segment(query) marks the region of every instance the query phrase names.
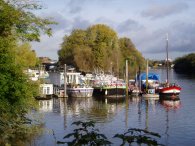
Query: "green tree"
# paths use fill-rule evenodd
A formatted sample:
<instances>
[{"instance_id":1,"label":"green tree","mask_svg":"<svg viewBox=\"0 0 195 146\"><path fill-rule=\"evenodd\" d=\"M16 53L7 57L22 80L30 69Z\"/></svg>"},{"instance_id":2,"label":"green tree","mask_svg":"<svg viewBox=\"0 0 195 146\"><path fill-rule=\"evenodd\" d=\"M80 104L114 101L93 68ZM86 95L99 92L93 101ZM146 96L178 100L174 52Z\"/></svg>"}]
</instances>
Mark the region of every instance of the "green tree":
<instances>
[{"instance_id":1,"label":"green tree","mask_svg":"<svg viewBox=\"0 0 195 146\"><path fill-rule=\"evenodd\" d=\"M95 67L96 68L100 68L104 71L108 71L110 69L110 65L111 61L116 67L116 57L118 46L118 39L116 34L112 29L105 25L98 24L90 27L85 30L73 30L70 36L65 36L61 48L58 52L59 58L60 63L62 64L66 63L67 64L76 66L79 69L85 71L93 71ZM90 62L86 64L86 61L90 61ZM85 67L82 66L85 64Z\"/></svg>"},{"instance_id":2,"label":"green tree","mask_svg":"<svg viewBox=\"0 0 195 146\"><path fill-rule=\"evenodd\" d=\"M182 57L176 58L174 62L175 66L174 64L174 68L177 72L186 73L193 73L195 70L195 53L191 53L187 55L185 55Z\"/></svg>"},{"instance_id":3,"label":"green tree","mask_svg":"<svg viewBox=\"0 0 195 146\"><path fill-rule=\"evenodd\" d=\"M35 51L32 50L30 44L26 43L25 43L21 45L16 47L15 52L16 50L15 63L20 65L24 68L27 69L25 68L34 67L36 65L37 61L37 59Z\"/></svg>"},{"instance_id":4,"label":"green tree","mask_svg":"<svg viewBox=\"0 0 195 146\"><path fill-rule=\"evenodd\" d=\"M129 73L135 75L136 71L138 71L140 65L143 69L143 64L145 64L144 61L144 59L141 53L137 50L135 46L129 38L120 38L119 41L119 46L122 56L122 58L120 63L121 69L120 68L121 72L124 67L125 69L125 61L128 60L129 64L128 62L129 68L128 66L129 72Z\"/></svg>"},{"instance_id":5,"label":"green tree","mask_svg":"<svg viewBox=\"0 0 195 146\"><path fill-rule=\"evenodd\" d=\"M116 59L120 57L120 52L118 52L118 39L117 34L114 30L107 26L102 24L99 24L92 26L87 29L88 39L90 44L89 44L92 49L94 56L94 63L93 61L94 68L100 68L104 71L109 71L110 67L110 63L113 62L114 69L116 69L117 64L117 60ZM117 54L118 56L115 55Z\"/></svg>"},{"instance_id":6,"label":"green tree","mask_svg":"<svg viewBox=\"0 0 195 146\"><path fill-rule=\"evenodd\" d=\"M16 146L18 141L25 143L25 138L31 134L29 128L31 128L25 124L30 124L30 120L25 116L34 106L34 100L33 96L37 93L38 84L30 81L27 76L23 72L23 66L19 65L22 63L20 61L27 65L26 60L19 57L20 48L17 44L23 41L33 41L31 40L39 41L41 31L51 36L51 30L49 26L51 24L53 24L53 22L46 19L42 19L36 16L32 13L32 9L33 10L41 8L36 4L31 1L16 0L8 1L0 0L0 64L0 126L0 145L4 145L7 143L14 143ZM17 138L17 142L14 140Z\"/></svg>"},{"instance_id":7,"label":"green tree","mask_svg":"<svg viewBox=\"0 0 195 146\"><path fill-rule=\"evenodd\" d=\"M33 10L41 9L41 6L32 1L18 0L14 0L8 1L0 0L0 20L4 20L0 22L0 35L6 37L10 35L15 36L15 37L25 41L25 40L30 41L40 41L40 31L50 36L51 36L52 32L51 28L49 26L50 24L54 24L56 23L51 21L47 18L43 19L38 17L31 12Z\"/></svg>"},{"instance_id":8,"label":"green tree","mask_svg":"<svg viewBox=\"0 0 195 146\"><path fill-rule=\"evenodd\" d=\"M74 52L74 61L77 66L79 66L79 69L80 71L89 72L91 71L91 68L93 68L93 63L91 62L94 62L93 55L91 48L87 46L78 46L78 49L77 47L75 48L73 54Z\"/></svg>"},{"instance_id":9,"label":"green tree","mask_svg":"<svg viewBox=\"0 0 195 146\"><path fill-rule=\"evenodd\" d=\"M76 59L74 59L74 53L78 52L76 51L80 52L81 48L82 50L81 46L84 47L85 47L86 41L85 36L86 38L86 32L83 30L79 29L77 30L73 30L70 36L65 36L64 39L63 44L62 42L61 47L62 49L58 51L59 58L59 62L62 64L67 64L74 65L75 67L79 66L75 63L75 60L78 60Z\"/></svg>"},{"instance_id":10,"label":"green tree","mask_svg":"<svg viewBox=\"0 0 195 146\"><path fill-rule=\"evenodd\" d=\"M78 70L87 72L97 70L101 70L105 72L109 72L111 71L117 75L120 73L122 75L124 74L125 60L129 60L129 69L131 73L135 73L144 61L141 53L136 49L134 45L129 38L123 38L119 39L116 32L108 26L102 24L98 24L87 28L86 30L81 30L79 29L73 30L70 36L65 36L61 48L58 52L59 57L59 61L61 65L66 64L75 66Z\"/></svg>"}]
</instances>

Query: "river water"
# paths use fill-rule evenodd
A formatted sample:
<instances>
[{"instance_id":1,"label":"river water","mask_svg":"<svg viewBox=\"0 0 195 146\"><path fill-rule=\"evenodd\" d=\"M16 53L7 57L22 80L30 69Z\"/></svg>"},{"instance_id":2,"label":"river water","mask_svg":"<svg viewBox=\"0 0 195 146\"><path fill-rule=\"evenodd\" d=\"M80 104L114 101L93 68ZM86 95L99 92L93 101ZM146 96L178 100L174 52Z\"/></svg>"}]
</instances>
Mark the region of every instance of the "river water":
<instances>
[{"instance_id":1,"label":"river water","mask_svg":"<svg viewBox=\"0 0 195 146\"><path fill-rule=\"evenodd\" d=\"M180 100L176 102L171 101L167 102L161 102L158 100L146 100L141 97L130 97L125 101L111 101L103 99L91 98L78 98L54 99L46 101L39 101L40 107L39 113L44 116L42 120L45 122L45 133L33 140L31 145L42 146L50 146L57 145L56 142L57 140L62 141L64 136L69 133L72 132L75 127L71 124L75 121L81 120L82 121L87 121L92 120L96 122L96 127L115 145L121 145L121 140L112 137L117 133L124 133L129 128L137 128L146 129L150 131L159 133L161 135L161 139L156 139L161 143L167 146L195 146L195 77L187 75L176 74L173 70L169 70L169 80L178 83L182 88L180 95ZM150 70L150 72L154 72L159 73L162 81L164 81L166 76L166 70L162 69L156 70Z\"/></svg>"}]
</instances>

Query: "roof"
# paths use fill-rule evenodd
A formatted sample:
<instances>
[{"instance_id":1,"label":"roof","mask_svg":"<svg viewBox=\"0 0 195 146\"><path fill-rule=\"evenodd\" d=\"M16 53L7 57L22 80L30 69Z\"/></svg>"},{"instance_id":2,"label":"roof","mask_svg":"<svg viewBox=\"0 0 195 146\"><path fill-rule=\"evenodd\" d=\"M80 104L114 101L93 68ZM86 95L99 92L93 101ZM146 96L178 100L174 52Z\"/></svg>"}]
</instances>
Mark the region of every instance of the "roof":
<instances>
[{"instance_id":1,"label":"roof","mask_svg":"<svg viewBox=\"0 0 195 146\"><path fill-rule=\"evenodd\" d=\"M152 72L148 73L148 80L160 80L160 78L159 74L155 73L150 73ZM142 80L146 80L146 73L141 73L140 76L141 81Z\"/></svg>"}]
</instances>

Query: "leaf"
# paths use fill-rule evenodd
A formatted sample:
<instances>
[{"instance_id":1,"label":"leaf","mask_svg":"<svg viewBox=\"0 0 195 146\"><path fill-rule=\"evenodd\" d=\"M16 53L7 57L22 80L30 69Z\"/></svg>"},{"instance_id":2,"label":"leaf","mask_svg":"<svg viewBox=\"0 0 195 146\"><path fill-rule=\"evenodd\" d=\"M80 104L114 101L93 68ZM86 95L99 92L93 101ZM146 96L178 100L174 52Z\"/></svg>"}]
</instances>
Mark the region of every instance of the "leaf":
<instances>
[{"instance_id":1,"label":"leaf","mask_svg":"<svg viewBox=\"0 0 195 146\"><path fill-rule=\"evenodd\" d=\"M68 138L75 135L75 133L69 133L71 134L68 134L62 138L65 138L63 139Z\"/></svg>"}]
</instances>

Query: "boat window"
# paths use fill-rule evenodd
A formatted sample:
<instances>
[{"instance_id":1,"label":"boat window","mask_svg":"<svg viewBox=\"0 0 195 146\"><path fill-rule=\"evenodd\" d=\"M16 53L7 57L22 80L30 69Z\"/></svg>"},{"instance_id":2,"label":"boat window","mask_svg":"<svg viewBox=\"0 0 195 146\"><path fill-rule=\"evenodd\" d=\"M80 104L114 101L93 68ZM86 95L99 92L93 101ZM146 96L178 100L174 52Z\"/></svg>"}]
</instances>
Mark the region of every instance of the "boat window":
<instances>
[{"instance_id":1,"label":"boat window","mask_svg":"<svg viewBox=\"0 0 195 146\"><path fill-rule=\"evenodd\" d=\"M50 88L48 86L47 88L47 94L51 93L50 92Z\"/></svg>"}]
</instances>

